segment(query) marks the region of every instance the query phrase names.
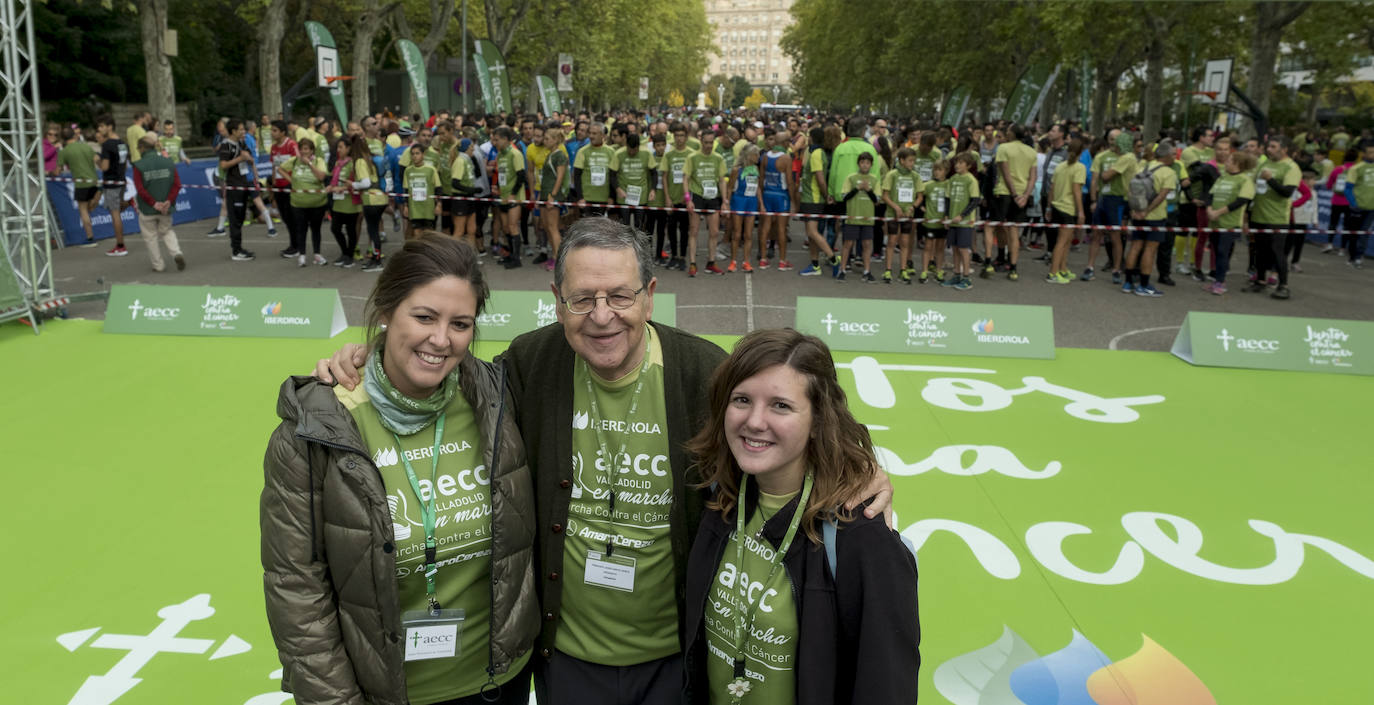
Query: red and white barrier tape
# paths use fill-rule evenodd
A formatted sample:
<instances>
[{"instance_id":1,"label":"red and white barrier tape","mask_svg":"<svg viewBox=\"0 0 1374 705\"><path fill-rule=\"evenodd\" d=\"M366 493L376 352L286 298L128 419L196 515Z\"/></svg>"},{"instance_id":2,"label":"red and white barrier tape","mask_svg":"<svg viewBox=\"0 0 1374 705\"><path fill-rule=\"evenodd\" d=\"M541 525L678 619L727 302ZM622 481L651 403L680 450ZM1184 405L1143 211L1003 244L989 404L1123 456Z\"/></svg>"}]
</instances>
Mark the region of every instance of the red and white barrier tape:
<instances>
[{"instance_id":1,"label":"red and white barrier tape","mask_svg":"<svg viewBox=\"0 0 1374 705\"><path fill-rule=\"evenodd\" d=\"M1224 233L1245 234L1255 232L1279 234L1340 233L1346 235L1374 235L1374 231L1352 231L1314 230L1286 227L1221 228L1173 225L1157 226L1131 224L1121 225L1064 225L1046 222L1041 223L983 220L962 222L954 219L908 218L885 216L872 216L874 222L887 222L929 224L940 224L950 227L1068 227L1078 230L1093 230L1113 232L1152 231L1172 232L1177 234ZM434 194L436 200L458 201L510 205L518 204L534 208L553 206L615 210L688 212L687 206L646 206L606 203L533 200L528 199L510 200L492 197L472 197ZM732 211L728 207L728 199L722 199L722 207L711 211L696 209L700 213L715 212L725 215L787 216L805 220L845 220L851 216L843 214L775 213L747 210ZM283 193L290 194L294 189L268 186L218 186L182 183L181 188ZM126 182L100 181L101 187L124 187ZM315 194L331 192L319 189L301 189L294 192ZM72 177L49 177L49 181L72 182ZM408 196L385 191L388 199Z\"/></svg>"}]
</instances>

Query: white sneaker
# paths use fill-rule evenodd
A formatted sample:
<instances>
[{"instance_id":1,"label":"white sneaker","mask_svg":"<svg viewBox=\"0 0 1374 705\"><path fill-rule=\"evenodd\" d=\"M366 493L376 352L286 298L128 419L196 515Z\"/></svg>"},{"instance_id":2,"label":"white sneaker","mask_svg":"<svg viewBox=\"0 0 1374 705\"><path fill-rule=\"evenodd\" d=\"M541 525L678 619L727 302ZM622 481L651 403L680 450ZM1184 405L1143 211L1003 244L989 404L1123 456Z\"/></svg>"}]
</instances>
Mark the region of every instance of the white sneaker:
<instances>
[{"instance_id":1,"label":"white sneaker","mask_svg":"<svg viewBox=\"0 0 1374 705\"><path fill-rule=\"evenodd\" d=\"M297 255L297 263L299 267L306 267L306 258L304 254Z\"/></svg>"},{"instance_id":2,"label":"white sneaker","mask_svg":"<svg viewBox=\"0 0 1374 705\"><path fill-rule=\"evenodd\" d=\"M1325 254L1330 252L1334 249L1332 244L1328 243L1322 247L1321 252Z\"/></svg>"},{"instance_id":3,"label":"white sneaker","mask_svg":"<svg viewBox=\"0 0 1374 705\"><path fill-rule=\"evenodd\" d=\"M1190 274L1191 270L1190 266L1185 262L1180 262L1176 267L1177 273L1185 275Z\"/></svg>"},{"instance_id":4,"label":"white sneaker","mask_svg":"<svg viewBox=\"0 0 1374 705\"><path fill-rule=\"evenodd\" d=\"M328 261L323 255L316 253L313 258L314 264L321 266L327 265Z\"/></svg>"}]
</instances>

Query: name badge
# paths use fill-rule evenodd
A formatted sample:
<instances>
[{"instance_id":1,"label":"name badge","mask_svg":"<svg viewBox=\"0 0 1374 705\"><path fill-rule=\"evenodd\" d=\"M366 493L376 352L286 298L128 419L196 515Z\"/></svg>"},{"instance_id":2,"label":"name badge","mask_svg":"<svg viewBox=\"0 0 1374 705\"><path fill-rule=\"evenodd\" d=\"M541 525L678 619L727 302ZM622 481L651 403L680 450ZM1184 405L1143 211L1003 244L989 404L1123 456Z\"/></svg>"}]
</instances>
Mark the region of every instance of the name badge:
<instances>
[{"instance_id":1,"label":"name badge","mask_svg":"<svg viewBox=\"0 0 1374 705\"><path fill-rule=\"evenodd\" d=\"M642 188L637 185L629 185L625 187L626 195L626 200L628 205L636 206L640 205L642 194Z\"/></svg>"},{"instance_id":2,"label":"name badge","mask_svg":"<svg viewBox=\"0 0 1374 705\"><path fill-rule=\"evenodd\" d=\"M592 186L604 186L607 182L607 170L605 166L599 165L594 165L590 167L590 182Z\"/></svg>"},{"instance_id":3,"label":"name badge","mask_svg":"<svg viewBox=\"0 0 1374 705\"><path fill-rule=\"evenodd\" d=\"M346 194L340 192L336 192L332 194L333 200L342 200Z\"/></svg>"},{"instance_id":4,"label":"name badge","mask_svg":"<svg viewBox=\"0 0 1374 705\"><path fill-rule=\"evenodd\" d=\"M710 181L703 181L702 186L702 196L707 199L713 199L718 197L718 187L716 181L712 180Z\"/></svg>"},{"instance_id":5,"label":"name badge","mask_svg":"<svg viewBox=\"0 0 1374 705\"><path fill-rule=\"evenodd\" d=\"M584 573L585 584L627 592L634 592L636 559L619 555L604 556L602 552L589 550Z\"/></svg>"},{"instance_id":6,"label":"name badge","mask_svg":"<svg viewBox=\"0 0 1374 705\"><path fill-rule=\"evenodd\" d=\"M403 614L402 625L405 631L405 662L457 657L461 653L461 641L466 612L461 609L452 610L444 609L431 612L427 610L408 611Z\"/></svg>"}]
</instances>

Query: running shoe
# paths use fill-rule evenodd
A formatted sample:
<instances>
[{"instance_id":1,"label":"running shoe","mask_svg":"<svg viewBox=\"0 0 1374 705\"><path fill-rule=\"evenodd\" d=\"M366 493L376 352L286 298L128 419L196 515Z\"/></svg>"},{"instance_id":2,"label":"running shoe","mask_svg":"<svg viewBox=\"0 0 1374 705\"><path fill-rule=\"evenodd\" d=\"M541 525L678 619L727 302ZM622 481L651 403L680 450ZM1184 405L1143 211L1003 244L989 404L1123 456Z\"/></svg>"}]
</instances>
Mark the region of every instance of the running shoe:
<instances>
[{"instance_id":1,"label":"running shoe","mask_svg":"<svg viewBox=\"0 0 1374 705\"><path fill-rule=\"evenodd\" d=\"M1333 244L1327 243L1321 248L1320 252L1324 254L1328 254L1334 251Z\"/></svg>"},{"instance_id":2,"label":"running shoe","mask_svg":"<svg viewBox=\"0 0 1374 705\"><path fill-rule=\"evenodd\" d=\"M298 267L305 267L307 263L306 261L306 257L303 253L297 256L297 263Z\"/></svg>"},{"instance_id":3,"label":"running shoe","mask_svg":"<svg viewBox=\"0 0 1374 705\"><path fill-rule=\"evenodd\" d=\"M213 229L207 233L207 237L213 238L218 237L222 237L226 236L227 232L223 226L220 226Z\"/></svg>"},{"instance_id":4,"label":"running shoe","mask_svg":"<svg viewBox=\"0 0 1374 705\"><path fill-rule=\"evenodd\" d=\"M1155 298L1163 296L1163 293L1150 284L1146 286L1137 286L1134 293L1138 296L1145 297L1151 297Z\"/></svg>"},{"instance_id":5,"label":"running shoe","mask_svg":"<svg viewBox=\"0 0 1374 705\"><path fill-rule=\"evenodd\" d=\"M1265 291L1268 287L1263 283L1254 280L1242 290L1247 293L1257 293Z\"/></svg>"},{"instance_id":6,"label":"running shoe","mask_svg":"<svg viewBox=\"0 0 1374 705\"><path fill-rule=\"evenodd\" d=\"M1207 278L1206 274L1200 269L1191 269L1189 273L1194 280L1198 282L1206 282Z\"/></svg>"},{"instance_id":7,"label":"running shoe","mask_svg":"<svg viewBox=\"0 0 1374 705\"><path fill-rule=\"evenodd\" d=\"M289 259L298 256L300 253L293 248L288 248L280 251L280 255L282 258Z\"/></svg>"},{"instance_id":8,"label":"running shoe","mask_svg":"<svg viewBox=\"0 0 1374 705\"><path fill-rule=\"evenodd\" d=\"M754 272L752 265L748 261L744 261L741 266L742 271L746 274Z\"/></svg>"},{"instance_id":9,"label":"running shoe","mask_svg":"<svg viewBox=\"0 0 1374 705\"><path fill-rule=\"evenodd\" d=\"M253 252L246 250L240 250L232 255L231 258L234 261L250 261L256 258Z\"/></svg>"},{"instance_id":10,"label":"running shoe","mask_svg":"<svg viewBox=\"0 0 1374 705\"><path fill-rule=\"evenodd\" d=\"M368 258L367 262L362 266L362 271L366 273L373 273L382 271L384 267L382 257L373 255L373 256Z\"/></svg>"},{"instance_id":11,"label":"running shoe","mask_svg":"<svg viewBox=\"0 0 1374 705\"><path fill-rule=\"evenodd\" d=\"M184 256L178 252L173 258L176 265L178 271L183 271L186 267L186 262Z\"/></svg>"},{"instance_id":12,"label":"running shoe","mask_svg":"<svg viewBox=\"0 0 1374 705\"><path fill-rule=\"evenodd\" d=\"M1061 277L1059 273L1055 272L1046 273L1045 280L1048 283L1061 283L1060 281Z\"/></svg>"},{"instance_id":13,"label":"running shoe","mask_svg":"<svg viewBox=\"0 0 1374 705\"><path fill-rule=\"evenodd\" d=\"M1303 270L1300 264L1295 262L1291 266L1291 271L1295 273L1301 273Z\"/></svg>"},{"instance_id":14,"label":"running shoe","mask_svg":"<svg viewBox=\"0 0 1374 705\"><path fill-rule=\"evenodd\" d=\"M1276 286L1278 283L1278 279L1276 275L1269 275L1266 282L1266 286Z\"/></svg>"},{"instance_id":15,"label":"running shoe","mask_svg":"<svg viewBox=\"0 0 1374 705\"><path fill-rule=\"evenodd\" d=\"M759 269L769 269L769 259L765 258L761 258L759 261L758 266Z\"/></svg>"},{"instance_id":16,"label":"running shoe","mask_svg":"<svg viewBox=\"0 0 1374 705\"><path fill-rule=\"evenodd\" d=\"M268 232L268 237L273 238L277 237L279 231L274 227L269 227Z\"/></svg>"},{"instance_id":17,"label":"running shoe","mask_svg":"<svg viewBox=\"0 0 1374 705\"><path fill-rule=\"evenodd\" d=\"M924 284L928 282L930 278L930 272L927 270L922 270L918 276L918 283ZM904 281L909 284L911 283L911 278L909 277L905 277Z\"/></svg>"},{"instance_id":18,"label":"running shoe","mask_svg":"<svg viewBox=\"0 0 1374 705\"><path fill-rule=\"evenodd\" d=\"M945 287L953 287L957 284L960 279L959 275L952 274L948 277L940 282L940 286Z\"/></svg>"},{"instance_id":19,"label":"running shoe","mask_svg":"<svg viewBox=\"0 0 1374 705\"><path fill-rule=\"evenodd\" d=\"M871 271L866 271L862 273L862 278L865 283L871 284L877 281L871 273Z\"/></svg>"},{"instance_id":20,"label":"running shoe","mask_svg":"<svg viewBox=\"0 0 1374 705\"><path fill-rule=\"evenodd\" d=\"M695 264L691 264L687 271L687 276L695 279L697 272L697 267Z\"/></svg>"},{"instance_id":21,"label":"running shoe","mask_svg":"<svg viewBox=\"0 0 1374 705\"><path fill-rule=\"evenodd\" d=\"M1179 274L1188 274L1192 273L1192 269L1188 263L1184 262L1179 262L1176 267L1176 272Z\"/></svg>"},{"instance_id":22,"label":"running shoe","mask_svg":"<svg viewBox=\"0 0 1374 705\"><path fill-rule=\"evenodd\" d=\"M988 279L992 277L995 272L995 266L991 264L988 264L981 270L980 275L981 278Z\"/></svg>"},{"instance_id":23,"label":"running shoe","mask_svg":"<svg viewBox=\"0 0 1374 705\"><path fill-rule=\"evenodd\" d=\"M737 271L737 261L731 260L728 265L725 271L729 273L733 273Z\"/></svg>"},{"instance_id":24,"label":"running shoe","mask_svg":"<svg viewBox=\"0 0 1374 705\"><path fill-rule=\"evenodd\" d=\"M1007 278L1012 281L1019 281L1019 274L1017 270L1013 268L1007 274Z\"/></svg>"},{"instance_id":25,"label":"running shoe","mask_svg":"<svg viewBox=\"0 0 1374 705\"><path fill-rule=\"evenodd\" d=\"M1209 293L1220 296L1226 293L1227 289L1224 283L1219 282L1215 282L1204 287L1204 290L1209 291Z\"/></svg>"},{"instance_id":26,"label":"running shoe","mask_svg":"<svg viewBox=\"0 0 1374 705\"><path fill-rule=\"evenodd\" d=\"M313 263L318 266L324 266L330 263L328 261L323 255L317 253L313 255Z\"/></svg>"},{"instance_id":27,"label":"running shoe","mask_svg":"<svg viewBox=\"0 0 1374 705\"><path fill-rule=\"evenodd\" d=\"M835 280L842 283L846 281L846 272L842 270L835 275Z\"/></svg>"},{"instance_id":28,"label":"running shoe","mask_svg":"<svg viewBox=\"0 0 1374 705\"><path fill-rule=\"evenodd\" d=\"M1059 273L1067 282L1071 282L1077 279L1079 277L1072 272L1067 270L1065 270Z\"/></svg>"},{"instance_id":29,"label":"running shoe","mask_svg":"<svg viewBox=\"0 0 1374 705\"><path fill-rule=\"evenodd\" d=\"M127 249L123 246L117 245L105 253L107 256L118 257L126 256L128 253Z\"/></svg>"},{"instance_id":30,"label":"running shoe","mask_svg":"<svg viewBox=\"0 0 1374 705\"><path fill-rule=\"evenodd\" d=\"M1094 271L1092 267L1087 267L1084 271L1080 278L1084 281L1090 281L1095 277Z\"/></svg>"},{"instance_id":31,"label":"running shoe","mask_svg":"<svg viewBox=\"0 0 1374 705\"><path fill-rule=\"evenodd\" d=\"M725 271L720 269L715 263L714 260L706 265L705 270L710 273L720 275L724 275Z\"/></svg>"},{"instance_id":32,"label":"running shoe","mask_svg":"<svg viewBox=\"0 0 1374 705\"><path fill-rule=\"evenodd\" d=\"M937 281L943 284L947 278L943 270L935 270L933 274L936 280Z\"/></svg>"},{"instance_id":33,"label":"running shoe","mask_svg":"<svg viewBox=\"0 0 1374 705\"><path fill-rule=\"evenodd\" d=\"M892 274L891 270L885 270L881 278L884 284L891 284L893 280Z\"/></svg>"},{"instance_id":34,"label":"running shoe","mask_svg":"<svg viewBox=\"0 0 1374 705\"><path fill-rule=\"evenodd\" d=\"M346 255L342 255L334 261L332 265L343 268L352 268L356 262L352 258Z\"/></svg>"},{"instance_id":35,"label":"running shoe","mask_svg":"<svg viewBox=\"0 0 1374 705\"><path fill-rule=\"evenodd\" d=\"M789 261L785 260L780 260L777 265L777 271L791 271L793 268Z\"/></svg>"},{"instance_id":36,"label":"running shoe","mask_svg":"<svg viewBox=\"0 0 1374 705\"><path fill-rule=\"evenodd\" d=\"M798 273L802 276L817 276L821 274L821 271L819 267L815 265L808 265Z\"/></svg>"},{"instance_id":37,"label":"running shoe","mask_svg":"<svg viewBox=\"0 0 1374 705\"><path fill-rule=\"evenodd\" d=\"M1127 294L1134 293L1136 288L1134 284L1128 281L1123 283L1121 289L1122 293Z\"/></svg>"},{"instance_id":38,"label":"running shoe","mask_svg":"<svg viewBox=\"0 0 1374 705\"><path fill-rule=\"evenodd\" d=\"M1122 272L1118 270L1114 270L1111 274L1112 282L1114 284L1121 284L1123 280Z\"/></svg>"},{"instance_id":39,"label":"running shoe","mask_svg":"<svg viewBox=\"0 0 1374 705\"><path fill-rule=\"evenodd\" d=\"M1352 266L1356 269L1363 269L1363 258L1358 258L1352 262Z\"/></svg>"},{"instance_id":40,"label":"running shoe","mask_svg":"<svg viewBox=\"0 0 1374 705\"><path fill-rule=\"evenodd\" d=\"M1290 299L1291 293L1287 286L1280 285L1270 294L1271 298L1283 300Z\"/></svg>"},{"instance_id":41,"label":"running shoe","mask_svg":"<svg viewBox=\"0 0 1374 705\"><path fill-rule=\"evenodd\" d=\"M957 290L965 291L974 287L969 277L961 277L954 286Z\"/></svg>"},{"instance_id":42,"label":"running shoe","mask_svg":"<svg viewBox=\"0 0 1374 705\"><path fill-rule=\"evenodd\" d=\"M842 258L840 254L836 253L831 256L829 260L829 264L833 267L837 267L841 264Z\"/></svg>"}]
</instances>

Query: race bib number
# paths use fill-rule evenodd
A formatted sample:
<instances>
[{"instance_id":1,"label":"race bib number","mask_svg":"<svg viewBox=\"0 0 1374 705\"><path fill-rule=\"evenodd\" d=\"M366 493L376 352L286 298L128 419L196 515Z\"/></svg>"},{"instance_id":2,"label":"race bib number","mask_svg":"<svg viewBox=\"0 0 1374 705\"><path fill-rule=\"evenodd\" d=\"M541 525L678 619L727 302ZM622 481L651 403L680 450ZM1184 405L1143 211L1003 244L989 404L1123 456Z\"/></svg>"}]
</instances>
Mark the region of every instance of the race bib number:
<instances>
[{"instance_id":1,"label":"race bib number","mask_svg":"<svg viewBox=\"0 0 1374 705\"><path fill-rule=\"evenodd\" d=\"M239 170L241 175L246 178L251 178L252 172L249 162L241 162L239 165Z\"/></svg>"},{"instance_id":2,"label":"race bib number","mask_svg":"<svg viewBox=\"0 0 1374 705\"><path fill-rule=\"evenodd\" d=\"M590 185L599 187L607 184L607 168L603 165L592 165L590 168Z\"/></svg>"},{"instance_id":3,"label":"race bib number","mask_svg":"<svg viewBox=\"0 0 1374 705\"><path fill-rule=\"evenodd\" d=\"M627 592L634 592L636 559L618 555L604 556L600 551L589 551L584 574L584 582L589 585Z\"/></svg>"},{"instance_id":4,"label":"race bib number","mask_svg":"<svg viewBox=\"0 0 1374 705\"><path fill-rule=\"evenodd\" d=\"M287 162L292 156L284 154L280 154L273 157L273 161L276 166L280 166Z\"/></svg>"},{"instance_id":5,"label":"race bib number","mask_svg":"<svg viewBox=\"0 0 1374 705\"><path fill-rule=\"evenodd\" d=\"M1301 195L1299 191L1295 189L1293 193L1292 193L1290 197L1290 201L1294 202L1298 201Z\"/></svg>"},{"instance_id":6,"label":"race bib number","mask_svg":"<svg viewBox=\"0 0 1374 705\"><path fill-rule=\"evenodd\" d=\"M1257 195L1261 195L1265 194L1269 191L1269 187L1267 181L1262 179L1257 179L1255 189Z\"/></svg>"},{"instance_id":7,"label":"race bib number","mask_svg":"<svg viewBox=\"0 0 1374 705\"><path fill-rule=\"evenodd\" d=\"M923 181L928 181L932 179L932 167L929 165L923 165L919 170L919 175Z\"/></svg>"},{"instance_id":8,"label":"race bib number","mask_svg":"<svg viewBox=\"0 0 1374 705\"><path fill-rule=\"evenodd\" d=\"M983 155L981 158L981 162L984 164L988 164L993 161L993 157L990 155Z\"/></svg>"},{"instance_id":9,"label":"race bib number","mask_svg":"<svg viewBox=\"0 0 1374 705\"><path fill-rule=\"evenodd\" d=\"M684 172L685 163L679 162L672 165L672 183L677 184L682 184L684 181L685 170Z\"/></svg>"},{"instance_id":10,"label":"race bib number","mask_svg":"<svg viewBox=\"0 0 1374 705\"><path fill-rule=\"evenodd\" d=\"M752 198L759 195L759 181L752 176L744 180L744 198Z\"/></svg>"},{"instance_id":11,"label":"race bib number","mask_svg":"<svg viewBox=\"0 0 1374 705\"><path fill-rule=\"evenodd\" d=\"M428 197L428 183L424 181L415 181L411 187L411 196L412 200L419 202L427 201Z\"/></svg>"},{"instance_id":12,"label":"race bib number","mask_svg":"<svg viewBox=\"0 0 1374 705\"><path fill-rule=\"evenodd\" d=\"M1099 195L1111 195L1111 186L1110 181L1104 181L1099 191Z\"/></svg>"},{"instance_id":13,"label":"race bib number","mask_svg":"<svg viewBox=\"0 0 1374 705\"><path fill-rule=\"evenodd\" d=\"M714 199L718 197L719 193L718 187L716 181L712 180L702 182L702 196L707 199Z\"/></svg>"},{"instance_id":14,"label":"race bib number","mask_svg":"<svg viewBox=\"0 0 1374 705\"><path fill-rule=\"evenodd\" d=\"M346 194L341 192L336 192L332 194L333 200L342 200Z\"/></svg>"},{"instance_id":15,"label":"race bib number","mask_svg":"<svg viewBox=\"0 0 1374 705\"><path fill-rule=\"evenodd\" d=\"M637 185L630 185L625 187L626 195L626 201L628 205L637 206L641 204L642 192L642 188Z\"/></svg>"},{"instance_id":16,"label":"race bib number","mask_svg":"<svg viewBox=\"0 0 1374 705\"><path fill-rule=\"evenodd\" d=\"M1346 175L1343 173L1334 180L1333 191L1336 194L1343 195L1346 184L1347 184Z\"/></svg>"},{"instance_id":17,"label":"race bib number","mask_svg":"<svg viewBox=\"0 0 1374 705\"><path fill-rule=\"evenodd\" d=\"M898 201L902 203L909 203L914 201L914 188L912 184L908 183L899 185L898 190Z\"/></svg>"},{"instance_id":18,"label":"race bib number","mask_svg":"<svg viewBox=\"0 0 1374 705\"><path fill-rule=\"evenodd\" d=\"M128 147L124 144L120 144L118 148L118 155L120 164L127 163L128 159Z\"/></svg>"},{"instance_id":19,"label":"race bib number","mask_svg":"<svg viewBox=\"0 0 1374 705\"><path fill-rule=\"evenodd\" d=\"M944 215L947 211L947 200L943 195L936 198L936 213L939 215Z\"/></svg>"},{"instance_id":20,"label":"race bib number","mask_svg":"<svg viewBox=\"0 0 1374 705\"><path fill-rule=\"evenodd\" d=\"M661 190L664 188L664 184L665 174L661 171L659 171L658 174L657 184L659 189Z\"/></svg>"},{"instance_id":21,"label":"race bib number","mask_svg":"<svg viewBox=\"0 0 1374 705\"><path fill-rule=\"evenodd\" d=\"M508 181L508 173L504 171L498 173L498 185L503 188L507 185Z\"/></svg>"}]
</instances>

